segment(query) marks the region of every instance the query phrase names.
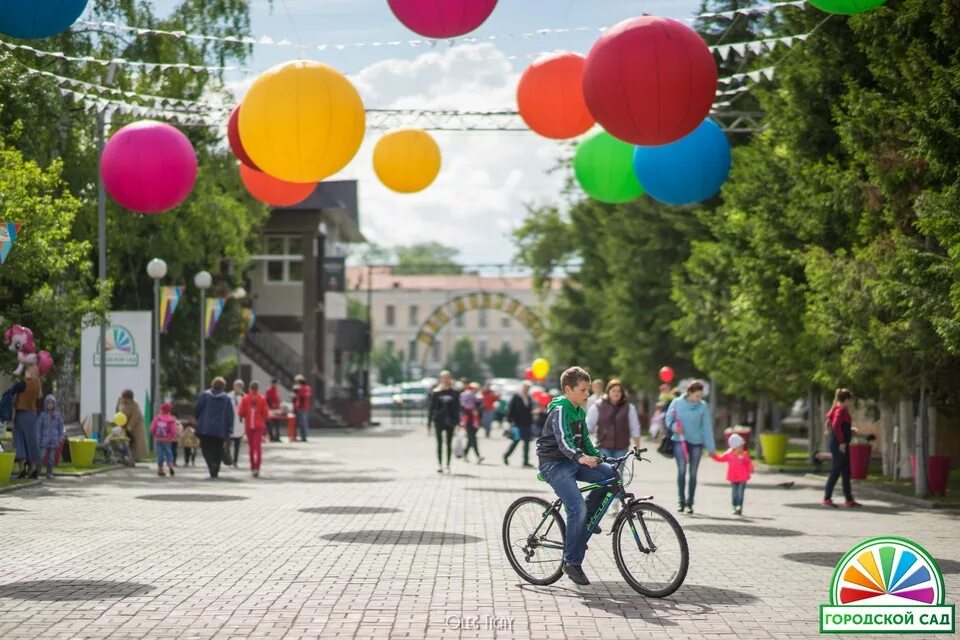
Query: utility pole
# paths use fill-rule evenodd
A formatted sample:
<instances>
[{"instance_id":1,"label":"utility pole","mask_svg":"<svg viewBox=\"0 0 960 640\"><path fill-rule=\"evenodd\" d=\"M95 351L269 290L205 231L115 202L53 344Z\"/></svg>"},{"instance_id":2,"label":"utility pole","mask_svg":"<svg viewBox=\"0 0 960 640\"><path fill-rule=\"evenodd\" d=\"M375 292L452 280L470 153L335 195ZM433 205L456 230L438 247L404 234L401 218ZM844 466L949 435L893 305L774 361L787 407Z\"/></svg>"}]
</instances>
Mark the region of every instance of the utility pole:
<instances>
[{"instance_id":1,"label":"utility pole","mask_svg":"<svg viewBox=\"0 0 960 640\"><path fill-rule=\"evenodd\" d=\"M98 187L98 275L101 291L107 279L106 226L106 192L101 170L103 152L105 147L106 121L105 108L97 111L97 137L98 159L97 163ZM107 398L107 376L106 337L109 321L109 310L105 310L105 314L100 326L100 423L97 427L99 433L106 424ZM105 85L109 86L112 82L116 69L112 63L107 69Z\"/></svg>"}]
</instances>

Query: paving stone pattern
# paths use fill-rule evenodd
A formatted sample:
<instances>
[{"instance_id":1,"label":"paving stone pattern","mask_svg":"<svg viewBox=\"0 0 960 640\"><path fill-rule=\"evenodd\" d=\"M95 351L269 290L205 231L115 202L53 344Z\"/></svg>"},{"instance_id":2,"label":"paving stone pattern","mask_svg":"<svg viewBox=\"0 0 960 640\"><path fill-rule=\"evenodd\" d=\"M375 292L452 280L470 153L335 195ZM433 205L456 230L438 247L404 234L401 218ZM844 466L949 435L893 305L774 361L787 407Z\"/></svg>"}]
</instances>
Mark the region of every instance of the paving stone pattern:
<instances>
[{"instance_id":1,"label":"paving stone pattern","mask_svg":"<svg viewBox=\"0 0 960 640\"><path fill-rule=\"evenodd\" d=\"M867 500L863 511L819 509L820 490L809 486L778 487L785 477L759 473L747 489L744 518L732 517L723 467L706 458L702 463L695 515L682 516L691 548L691 566L685 585L669 599L645 599L628 587L614 565L610 536L593 537L584 567L593 584L579 588L565 578L548 588L522 583L506 561L500 540L505 508L520 494L549 495L549 488L520 466L519 452L508 468L499 459L508 442L499 437L479 440L486 464L455 462L452 476L436 474L433 439L415 425L387 425L367 431L316 433L309 443L266 444L261 478L253 479L246 470L227 470L219 481L208 480L204 468L179 469L175 478L159 478L149 465L84 478L56 480L37 487L0 495L0 639L9 640L108 638L532 638L792 639L818 637L817 606L825 602L834 565L840 556L863 537L890 534L913 538L943 562L948 600L955 603L960 592L960 542L957 514ZM676 493L673 463L651 454L654 463L639 466L632 488L673 509Z\"/></svg>"}]
</instances>

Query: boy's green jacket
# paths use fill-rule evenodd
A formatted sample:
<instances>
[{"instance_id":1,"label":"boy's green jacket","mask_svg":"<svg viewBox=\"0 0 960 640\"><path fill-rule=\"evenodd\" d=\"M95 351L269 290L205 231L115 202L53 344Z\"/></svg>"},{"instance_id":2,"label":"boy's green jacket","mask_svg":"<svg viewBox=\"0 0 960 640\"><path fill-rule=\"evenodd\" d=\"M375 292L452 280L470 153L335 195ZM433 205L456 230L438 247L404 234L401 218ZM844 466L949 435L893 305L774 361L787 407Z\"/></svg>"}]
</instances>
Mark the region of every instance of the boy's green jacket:
<instances>
[{"instance_id":1,"label":"boy's green jacket","mask_svg":"<svg viewBox=\"0 0 960 640\"><path fill-rule=\"evenodd\" d=\"M548 406L548 415L541 435L537 442L537 456L542 459L558 459L567 458L578 461L582 455L599 456L599 452L590 439L587 429L584 408L573 405L565 396L559 396L551 401Z\"/></svg>"}]
</instances>

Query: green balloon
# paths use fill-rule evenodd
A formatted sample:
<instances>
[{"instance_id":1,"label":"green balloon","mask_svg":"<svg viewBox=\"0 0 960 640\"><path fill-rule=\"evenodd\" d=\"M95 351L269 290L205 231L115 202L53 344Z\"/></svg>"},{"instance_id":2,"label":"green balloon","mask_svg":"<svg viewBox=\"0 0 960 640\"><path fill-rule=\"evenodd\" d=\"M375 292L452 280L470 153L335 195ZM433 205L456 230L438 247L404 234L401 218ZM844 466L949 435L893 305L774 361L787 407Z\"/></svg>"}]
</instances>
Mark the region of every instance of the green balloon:
<instances>
[{"instance_id":1,"label":"green balloon","mask_svg":"<svg viewBox=\"0 0 960 640\"><path fill-rule=\"evenodd\" d=\"M643 194L644 190L634 171L633 164L634 146L615 138L604 130L580 142L577 146L574 158L574 169L577 180L587 194L598 201L613 204L629 202Z\"/></svg>"},{"instance_id":2,"label":"green balloon","mask_svg":"<svg viewBox=\"0 0 960 640\"><path fill-rule=\"evenodd\" d=\"M808 0L811 4L827 13L849 15L856 14L868 11L878 7L884 4L887 0Z\"/></svg>"}]
</instances>

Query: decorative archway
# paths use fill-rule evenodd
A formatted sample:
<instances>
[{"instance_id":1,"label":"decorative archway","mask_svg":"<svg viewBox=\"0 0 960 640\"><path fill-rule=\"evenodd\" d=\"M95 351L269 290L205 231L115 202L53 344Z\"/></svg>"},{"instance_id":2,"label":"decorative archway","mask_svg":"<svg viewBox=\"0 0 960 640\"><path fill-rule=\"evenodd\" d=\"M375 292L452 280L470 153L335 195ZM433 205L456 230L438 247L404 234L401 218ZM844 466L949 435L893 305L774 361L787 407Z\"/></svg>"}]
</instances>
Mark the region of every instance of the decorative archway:
<instances>
[{"instance_id":1,"label":"decorative archway","mask_svg":"<svg viewBox=\"0 0 960 640\"><path fill-rule=\"evenodd\" d=\"M535 341L539 342L545 331L545 327L539 316L520 300L502 293L491 293L477 292L460 295L436 307L421 325L411 346L420 343L424 345L422 362L425 366L429 348L433 345L440 330L453 319L466 311L488 309L500 311L510 316L522 325Z\"/></svg>"}]
</instances>

